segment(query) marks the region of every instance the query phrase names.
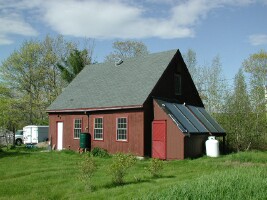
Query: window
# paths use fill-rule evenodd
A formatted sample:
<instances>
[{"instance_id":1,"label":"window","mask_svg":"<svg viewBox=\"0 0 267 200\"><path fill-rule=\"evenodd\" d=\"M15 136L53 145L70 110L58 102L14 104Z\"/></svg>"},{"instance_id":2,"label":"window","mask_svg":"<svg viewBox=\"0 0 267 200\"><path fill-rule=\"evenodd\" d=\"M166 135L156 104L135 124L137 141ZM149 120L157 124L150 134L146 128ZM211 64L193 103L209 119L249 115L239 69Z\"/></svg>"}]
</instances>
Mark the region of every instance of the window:
<instances>
[{"instance_id":1,"label":"window","mask_svg":"<svg viewBox=\"0 0 267 200\"><path fill-rule=\"evenodd\" d=\"M120 141L127 141L127 118L117 118L117 140Z\"/></svg>"},{"instance_id":2,"label":"window","mask_svg":"<svg viewBox=\"0 0 267 200\"><path fill-rule=\"evenodd\" d=\"M94 121L94 139L97 140L103 140L103 118L95 118Z\"/></svg>"},{"instance_id":3,"label":"window","mask_svg":"<svg viewBox=\"0 0 267 200\"><path fill-rule=\"evenodd\" d=\"M79 139L80 138L80 134L82 129L82 120L80 119L75 119L74 124L74 137L75 139Z\"/></svg>"},{"instance_id":4,"label":"window","mask_svg":"<svg viewBox=\"0 0 267 200\"><path fill-rule=\"evenodd\" d=\"M174 83L175 95L181 95L181 75L179 74L175 74L174 77Z\"/></svg>"}]
</instances>

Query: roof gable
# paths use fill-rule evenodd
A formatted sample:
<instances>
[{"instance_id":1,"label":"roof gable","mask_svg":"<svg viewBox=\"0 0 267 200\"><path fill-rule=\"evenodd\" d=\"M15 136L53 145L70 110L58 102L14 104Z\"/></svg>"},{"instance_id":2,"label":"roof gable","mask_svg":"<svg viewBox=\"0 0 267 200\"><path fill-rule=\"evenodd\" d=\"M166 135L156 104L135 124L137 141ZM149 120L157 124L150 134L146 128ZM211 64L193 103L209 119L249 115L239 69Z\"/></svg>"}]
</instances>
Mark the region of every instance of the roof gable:
<instances>
[{"instance_id":1,"label":"roof gable","mask_svg":"<svg viewBox=\"0 0 267 200\"><path fill-rule=\"evenodd\" d=\"M64 110L107 108L117 107L138 106L142 106L145 101L166 69L173 58L179 50L172 50L170 51L156 53L124 60L123 63L117 66L112 62L103 63L86 66L47 109L48 111Z\"/></svg>"}]
</instances>

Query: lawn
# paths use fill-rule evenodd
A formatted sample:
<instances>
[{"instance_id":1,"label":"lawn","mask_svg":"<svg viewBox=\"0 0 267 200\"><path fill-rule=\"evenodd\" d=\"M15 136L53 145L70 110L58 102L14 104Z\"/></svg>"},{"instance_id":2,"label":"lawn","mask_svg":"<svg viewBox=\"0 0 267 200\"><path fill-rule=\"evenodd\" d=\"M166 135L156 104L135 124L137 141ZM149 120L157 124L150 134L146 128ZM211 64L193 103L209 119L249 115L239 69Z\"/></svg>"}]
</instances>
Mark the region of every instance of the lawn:
<instances>
[{"instance_id":1,"label":"lawn","mask_svg":"<svg viewBox=\"0 0 267 200\"><path fill-rule=\"evenodd\" d=\"M267 152L246 152L228 155L217 158L213 158L203 157L198 159L175 161L165 161L162 176L154 178L144 169L150 164L150 159L140 160L128 171L124 185L117 186L112 183L111 175L107 172L113 158L94 158L97 165L97 170L91 180L93 190L89 192L80 179L80 164L84 160L84 156L74 152L65 151L59 152L47 152L31 151L21 148L21 150L12 150L0 152L0 199L243 199L266 199L267 195Z\"/></svg>"}]
</instances>

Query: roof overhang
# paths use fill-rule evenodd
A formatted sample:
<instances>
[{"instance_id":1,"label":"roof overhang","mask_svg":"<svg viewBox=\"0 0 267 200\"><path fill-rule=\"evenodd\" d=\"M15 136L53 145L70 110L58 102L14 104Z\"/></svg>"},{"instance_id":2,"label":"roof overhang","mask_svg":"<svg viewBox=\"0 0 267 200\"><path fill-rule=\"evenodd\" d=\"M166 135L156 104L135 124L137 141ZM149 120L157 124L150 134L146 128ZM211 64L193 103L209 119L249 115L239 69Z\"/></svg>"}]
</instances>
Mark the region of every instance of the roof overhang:
<instances>
[{"instance_id":1,"label":"roof overhang","mask_svg":"<svg viewBox=\"0 0 267 200\"><path fill-rule=\"evenodd\" d=\"M74 113L87 112L100 111L117 110L134 109L138 109L143 108L143 105L133 105L129 106L123 106L107 107L91 108L82 108L66 109L62 109L50 110L46 110L47 113L70 113L68 112Z\"/></svg>"}]
</instances>

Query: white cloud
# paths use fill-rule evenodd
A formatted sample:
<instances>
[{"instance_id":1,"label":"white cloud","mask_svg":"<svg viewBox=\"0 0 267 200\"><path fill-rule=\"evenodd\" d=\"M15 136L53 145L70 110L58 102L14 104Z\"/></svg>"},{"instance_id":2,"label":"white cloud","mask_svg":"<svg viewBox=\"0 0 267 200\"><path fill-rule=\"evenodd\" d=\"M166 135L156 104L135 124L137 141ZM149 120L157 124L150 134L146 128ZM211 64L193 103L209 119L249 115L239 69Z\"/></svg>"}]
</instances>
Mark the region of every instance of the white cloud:
<instances>
[{"instance_id":1,"label":"white cloud","mask_svg":"<svg viewBox=\"0 0 267 200\"><path fill-rule=\"evenodd\" d=\"M176 7L176 9L172 10L167 18L160 18L144 17L145 13L148 8L142 9L144 8L123 3L122 1L80 1L68 0L63 3L60 1L48 1L45 5L45 9L44 20L52 29L64 35L70 35L79 37L84 36L96 38L143 38L148 37L171 38L191 37L194 36L193 26L202 10L201 8L196 10L197 14L195 14L195 7L185 7L188 5L181 4ZM192 9L188 15L183 9ZM193 17L188 17L191 13ZM177 15L177 12L182 13Z\"/></svg>"},{"instance_id":2,"label":"white cloud","mask_svg":"<svg viewBox=\"0 0 267 200\"><path fill-rule=\"evenodd\" d=\"M191 0L184 1L178 0L144 0L144 5L133 0L48 0L44 1L40 0L10 0L8 4L5 0L0 0L0 43L11 43L10 34L14 34L28 36L33 36L37 35L37 31L32 26L32 19L37 20L40 26L48 26L54 31L60 34L78 37L85 37L108 39L120 38L124 39L129 38L146 38L150 37L167 38L183 38L195 36L195 28L200 22L206 18L211 11L217 8L225 6L238 6L249 5L253 0ZM161 4L166 11L164 15L156 14L162 12ZM153 9L148 5L155 5ZM18 13L15 17L11 13ZM6 27L7 23L11 26Z\"/></svg>"},{"instance_id":3,"label":"white cloud","mask_svg":"<svg viewBox=\"0 0 267 200\"><path fill-rule=\"evenodd\" d=\"M20 9L27 9L31 8L35 4L30 4L30 1L20 1L22 2L11 1L7 4L6 1L0 1L0 45L5 45L14 43L14 42L11 38L11 36L15 35L30 36L37 36L38 32L34 29L30 23L26 22L23 18L21 14Z\"/></svg>"},{"instance_id":4,"label":"white cloud","mask_svg":"<svg viewBox=\"0 0 267 200\"><path fill-rule=\"evenodd\" d=\"M262 45L266 45L267 43L267 35L265 34L256 34L254 35L250 35L249 37L249 41L251 45L255 46Z\"/></svg>"},{"instance_id":5,"label":"white cloud","mask_svg":"<svg viewBox=\"0 0 267 200\"><path fill-rule=\"evenodd\" d=\"M34 36L38 35L37 31L31 27L32 26L21 19L13 16L1 17L0 15L0 45L7 44L11 44L14 42L10 39L10 35L14 35L13 34L17 35L30 36Z\"/></svg>"},{"instance_id":6,"label":"white cloud","mask_svg":"<svg viewBox=\"0 0 267 200\"><path fill-rule=\"evenodd\" d=\"M194 37L194 30L196 25L207 16L209 12L216 8L229 5L236 6L247 5L251 3L251 0L216 0L212 1L208 0L190 0L186 1L174 0L170 0L166 1L158 0L157 4L169 5L168 8L169 9L168 16L162 17L150 17L146 15L150 10L149 6L139 5L131 1L127 4L125 0L93 0L89 1L83 0L79 1L75 0L68 0L62 1L58 0L56 1L46 1L44 4L44 20L52 29L61 34L79 37L106 38L145 38L149 37L168 38L177 38ZM146 4L155 2L155 0L145 0ZM158 13L162 7L158 5ZM152 16L157 16L156 14Z\"/></svg>"}]
</instances>

